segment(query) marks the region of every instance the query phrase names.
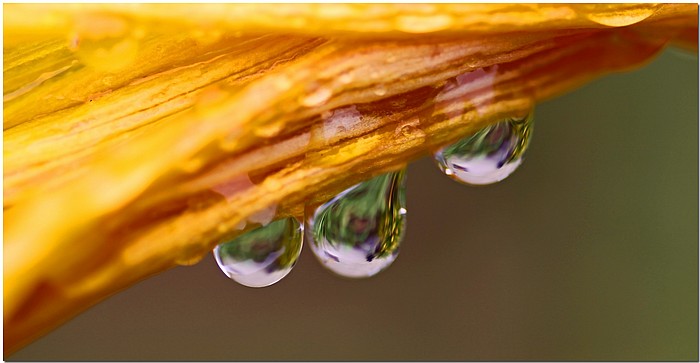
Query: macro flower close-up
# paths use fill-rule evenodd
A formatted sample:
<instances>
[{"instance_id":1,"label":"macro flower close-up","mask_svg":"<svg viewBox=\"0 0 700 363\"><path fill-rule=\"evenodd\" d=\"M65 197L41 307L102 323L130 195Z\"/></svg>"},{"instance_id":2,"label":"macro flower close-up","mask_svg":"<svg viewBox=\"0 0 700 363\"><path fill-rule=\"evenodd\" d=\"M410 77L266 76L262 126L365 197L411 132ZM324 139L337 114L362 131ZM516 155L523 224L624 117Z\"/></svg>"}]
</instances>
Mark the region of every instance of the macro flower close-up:
<instances>
[{"instance_id":1,"label":"macro flower close-up","mask_svg":"<svg viewBox=\"0 0 700 363\"><path fill-rule=\"evenodd\" d=\"M698 357L698 4L467 4L369 3L63 4L3 3L3 208L4 357L5 361L100 360L526 360L693 361Z\"/></svg>"}]
</instances>

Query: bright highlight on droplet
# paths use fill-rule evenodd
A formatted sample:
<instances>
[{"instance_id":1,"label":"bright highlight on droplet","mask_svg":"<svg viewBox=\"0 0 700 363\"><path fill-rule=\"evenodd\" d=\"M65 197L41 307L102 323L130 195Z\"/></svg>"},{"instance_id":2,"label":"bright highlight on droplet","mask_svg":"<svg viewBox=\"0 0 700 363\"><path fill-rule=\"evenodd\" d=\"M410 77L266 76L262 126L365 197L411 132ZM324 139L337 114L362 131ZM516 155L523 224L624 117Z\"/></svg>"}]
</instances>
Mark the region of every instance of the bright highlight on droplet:
<instances>
[{"instance_id":1,"label":"bright highlight on droplet","mask_svg":"<svg viewBox=\"0 0 700 363\"><path fill-rule=\"evenodd\" d=\"M620 27L627 26L638 23L652 16L659 8L659 4L624 4L616 4L617 6L610 4L578 4L579 7L588 19L599 24L611 27Z\"/></svg>"},{"instance_id":2,"label":"bright highlight on droplet","mask_svg":"<svg viewBox=\"0 0 700 363\"><path fill-rule=\"evenodd\" d=\"M405 201L405 170L397 172L387 173L356 185L344 191L325 204L313 210L307 210L306 226L306 236L313 252L325 267L337 274L345 277L356 278L370 277L385 269L396 259L404 233L406 216Z\"/></svg>"},{"instance_id":3,"label":"bright highlight on droplet","mask_svg":"<svg viewBox=\"0 0 700 363\"><path fill-rule=\"evenodd\" d=\"M522 162L522 157L530 142L534 120L531 113L527 117L520 119L508 119L483 129L478 132L440 150L434 156L438 166L445 174L462 183L474 185L483 185L495 183L504 179L514 172Z\"/></svg>"},{"instance_id":4,"label":"bright highlight on droplet","mask_svg":"<svg viewBox=\"0 0 700 363\"><path fill-rule=\"evenodd\" d=\"M303 227L296 218L286 218L275 221L251 231L232 240L219 245L214 249L213 253L220 268L229 278L245 286L252 287L265 287L274 284L289 274L296 263L301 252L303 237Z\"/></svg>"}]
</instances>

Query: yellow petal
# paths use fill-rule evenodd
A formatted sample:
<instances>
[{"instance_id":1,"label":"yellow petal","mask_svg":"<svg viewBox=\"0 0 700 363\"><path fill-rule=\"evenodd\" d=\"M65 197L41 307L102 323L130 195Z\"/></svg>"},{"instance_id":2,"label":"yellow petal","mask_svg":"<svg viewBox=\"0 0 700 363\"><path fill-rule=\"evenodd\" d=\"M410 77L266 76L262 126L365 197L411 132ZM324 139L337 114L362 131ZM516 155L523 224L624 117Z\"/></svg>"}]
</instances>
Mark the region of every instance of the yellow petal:
<instances>
[{"instance_id":1,"label":"yellow petal","mask_svg":"<svg viewBox=\"0 0 700 363\"><path fill-rule=\"evenodd\" d=\"M697 33L696 5L615 4L592 5L532 4L212 4L195 6L184 4L5 4L4 121L4 254L5 350L10 352L116 291L177 264L191 264L225 238L232 237L259 212L275 210L278 216L300 215L304 203L321 203L347 186L401 166L500 118L527 113L536 102L555 96L604 74L640 66L671 41L690 44ZM348 124L331 120L336 113L352 115ZM460 80L456 91L447 89L456 78Z\"/></svg>"}]
</instances>

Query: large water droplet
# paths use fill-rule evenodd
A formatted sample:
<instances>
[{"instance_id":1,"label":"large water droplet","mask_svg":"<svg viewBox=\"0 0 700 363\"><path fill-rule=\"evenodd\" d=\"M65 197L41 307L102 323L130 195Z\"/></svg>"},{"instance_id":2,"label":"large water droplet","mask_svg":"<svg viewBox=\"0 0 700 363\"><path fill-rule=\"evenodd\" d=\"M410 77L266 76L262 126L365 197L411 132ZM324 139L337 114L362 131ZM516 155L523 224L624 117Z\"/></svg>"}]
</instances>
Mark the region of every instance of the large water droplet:
<instances>
[{"instance_id":1,"label":"large water droplet","mask_svg":"<svg viewBox=\"0 0 700 363\"><path fill-rule=\"evenodd\" d=\"M301 253L303 236L303 226L294 218L285 218L273 222L242 235L228 242L218 245L213 252L219 267L228 277L241 284L250 287L264 287L272 285L286 276L292 269Z\"/></svg>"},{"instance_id":2,"label":"large water droplet","mask_svg":"<svg viewBox=\"0 0 700 363\"><path fill-rule=\"evenodd\" d=\"M440 150L435 155L438 166L445 174L460 182L475 185L482 185L491 184L502 180L509 176L521 164L523 155L528 146L532 133L534 119L531 112L527 117L520 119L508 119L487 127L470 136L464 138L459 141Z\"/></svg>"},{"instance_id":3,"label":"large water droplet","mask_svg":"<svg viewBox=\"0 0 700 363\"><path fill-rule=\"evenodd\" d=\"M324 266L335 273L345 277L358 278L373 276L387 267L396 259L405 228L405 170L381 175L347 189L325 204L312 211L307 210L307 221L306 236L311 249Z\"/></svg>"}]
</instances>

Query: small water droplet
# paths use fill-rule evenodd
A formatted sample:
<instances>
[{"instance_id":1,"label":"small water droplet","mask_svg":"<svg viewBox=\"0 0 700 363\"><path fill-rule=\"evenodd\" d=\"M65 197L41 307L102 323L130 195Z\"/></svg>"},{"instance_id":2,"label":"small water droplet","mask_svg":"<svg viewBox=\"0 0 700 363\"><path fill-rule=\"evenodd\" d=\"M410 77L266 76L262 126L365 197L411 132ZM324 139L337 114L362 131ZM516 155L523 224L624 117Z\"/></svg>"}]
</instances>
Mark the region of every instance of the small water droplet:
<instances>
[{"instance_id":1,"label":"small water droplet","mask_svg":"<svg viewBox=\"0 0 700 363\"><path fill-rule=\"evenodd\" d=\"M301 100L302 105L309 107L313 107L318 106L322 104L328 100L332 95L331 89L326 88L320 88L309 94Z\"/></svg>"},{"instance_id":2,"label":"small water droplet","mask_svg":"<svg viewBox=\"0 0 700 363\"><path fill-rule=\"evenodd\" d=\"M292 87L292 83L290 79L284 75L281 75L275 78L274 78L273 82L276 88L281 91L285 91L291 88Z\"/></svg>"},{"instance_id":3,"label":"small water droplet","mask_svg":"<svg viewBox=\"0 0 700 363\"><path fill-rule=\"evenodd\" d=\"M457 142L442 149L435 154L435 159L439 167L445 174L462 183L476 185L482 185L491 184L502 180L509 176L521 164L523 155L531 139L534 120L531 113L527 117L520 119L508 119L487 127L470 136L464 138Z\"/></svg>"},{"instance_id":4,"label":"small water droplet","mask_svg":"<svg viewBox=\"0 0 700 363\"><path fill-rule=\"evenodd\" d=\"M257 126L254 130L255 136L266 138L270 138L276 135L284 129L284 123L282 122L269 123L271 124Z\"/></svg>"},{"instance_id":5,"label":"small water droplet","mask_svg":"<svg viewBox=\"0 0 700 363\"><path fill-rule=\"evenodd\" d=\"M204 254L197 254L197 255L185 257L180 257L176 259L175 263L181 266L191 266L196 264L202 260L204 256Z\"/></svg>"},{"instance_id":6,"label":"small water droplet","mask_svg":"<svg viewBox=\"0 0 700 363\"><path fill-rule=\"evenodd\" d=\"M328 143L337 142L343 134L348 130L352 130L358 127L362 120L362 117L355 105L345 107L336 109L329 115L325 115L328 117L323 117L324 121L321 127L321 137Z\"/></svg>"},{"instance_id":7,"label":"small water droplet","mask_svg":"<svg viewBox=\"0 0 700 363\"><path fill-rule=\"evenodd\" d=\"M486 59L486 56L482 56L478 55L474 57L467 59L465 62L466 65L471 68L476 69L480 68L483 64L484 63L484 59Z\"/></svg>"},{"instance_id":8,"label":"small water droplet","mask_svg":"<svg viewBox=\"0 0 700 363\"><path fill-rule=\"evenodd\" d=\"M579 4L585 15L588 19L599 24L611 27L619 27L631 25L643 21L652 15L658 10L659 4L595 4Z\"/></svg>"},{"instance_id":9,"label":"small water droplet","mask_svg":"<svg viewBox=\"0 0 700 363\"><path fill-rule=\"evenodd\" d=\"M441 14L429 15L401 15L395 19L395 25L400 30L409 33L422 33L433 32L447 29L455 21L449 14Z\"/></svg>"},{"instance_id":10,"label":"small water droplet","mask_svg":"<svg viewBox=\"0 0 700 363\"><path fill-rule=\"evenodd\" d=\"M245 286L252 287L266 287L278 282L290 272L296 263L301 252L303 237L303 227L296 218L283 218L248 232L230 241L220 244L214 249L213 253L220 268L229 278Z\"/></svg>"},{"instance_id":11,"label":"small water droplet","mask_svg":"<svg viewBox=\"0 0 700 363\"><path fill-rule=\"evenodd\" d=\"M348 72L342 74L338 77L338 81L343 84L348 84L352 82L354 78L352 74Z\"/></svg>"},{"instance_id":12,"label":"small water droplet","mask_svg":"<svg viewBox=\"0 0 700 363\"><path fill-rule=\"evenodd\" d=\"M381 86L377 86L373 91L375 95L379 96L383 96L387 93L387 89L385 87Z\"/></svg>"},{"instance_id":13,"label":"small water droplet","mask_svg":"<svg viewBox=\"0 0 700 363\"><path fill-rule=\"evenodd\" d=\"M397 257L405 228L405 170L381 175L347 189L328 202L312 211L307 209L307 224L306 235L312 251L325 267L339 275L354 278L370 277L387 268Z\"/></svg>"},{"instance_id":14,"label":"small water droplet","mask_svg":"<svg viewBox=\"0 0 700 363\"><path fill-rule=\"evenodd\" d=\"M180 169L184 171L186 173L193 173L199 170L204 164L204 160L198 157L194 157L185 161L180 164Z\"/></svg>"},{"instance_id":15,"label":"small water droplet","mask_svg":"<svg viewBox=\"0 0 700 363\"><path fill-rule=\"evenodd\" d=\"M420 120L417 118L413 118L400 123L395 131L395 135L400 135L408 139L423 139L427 136L424 131L420 129Z\"/></svg>"}]
</instances>

